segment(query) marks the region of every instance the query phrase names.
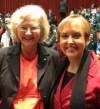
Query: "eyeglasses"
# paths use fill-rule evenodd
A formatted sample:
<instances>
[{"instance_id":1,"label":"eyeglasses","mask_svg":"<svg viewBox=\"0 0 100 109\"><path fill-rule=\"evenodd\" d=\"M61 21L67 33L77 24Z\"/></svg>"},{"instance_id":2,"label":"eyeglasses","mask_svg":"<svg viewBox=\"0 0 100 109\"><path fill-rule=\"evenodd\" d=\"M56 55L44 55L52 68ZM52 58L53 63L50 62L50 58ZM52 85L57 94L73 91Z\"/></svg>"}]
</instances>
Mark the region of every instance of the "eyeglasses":
<instances>
[{"instance_id":1,"label":"eyeglasses","mask_svg":"<svg viewBox=\"0 0 100 109\"><path fill-rule=\"evenodd\" d=\"M34 27L29 27L21 26L20 29L21 31L25 32L29 30L32 32L35 31L40 30L40 27L36 27L32 26Z\"/></svg>"}]
</instances>

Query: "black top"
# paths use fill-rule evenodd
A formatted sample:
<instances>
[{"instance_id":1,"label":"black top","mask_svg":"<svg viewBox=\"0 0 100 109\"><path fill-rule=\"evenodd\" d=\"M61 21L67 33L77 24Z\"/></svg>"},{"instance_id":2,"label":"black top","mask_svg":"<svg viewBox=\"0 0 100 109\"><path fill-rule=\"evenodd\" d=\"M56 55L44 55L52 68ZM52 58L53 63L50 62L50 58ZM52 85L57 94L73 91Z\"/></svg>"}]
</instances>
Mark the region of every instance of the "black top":
<instances>
[{"instance_id":1,"label":"black top","mask_svg":"<svg viewBox=\"0 0 100 109\"><path fill-rule=\"evenodd\" d=\"M62 90L69 81L75 74L71 72L65 72L62 84L62 88L61 88Z\"/></svg>"}]
</instances>

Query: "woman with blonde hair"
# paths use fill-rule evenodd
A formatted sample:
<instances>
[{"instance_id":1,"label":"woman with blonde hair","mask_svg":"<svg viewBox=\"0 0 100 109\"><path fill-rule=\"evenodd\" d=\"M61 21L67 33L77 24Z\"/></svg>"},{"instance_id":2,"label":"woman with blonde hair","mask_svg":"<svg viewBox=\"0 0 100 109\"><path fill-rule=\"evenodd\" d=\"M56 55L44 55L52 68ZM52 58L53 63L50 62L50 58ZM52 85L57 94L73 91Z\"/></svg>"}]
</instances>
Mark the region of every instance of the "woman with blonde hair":
<instances>
[{"instance_id":1,"label":"woman with blonde hair","mask_svg":"<svg viewBox=\"0 0 100 109\"><path fill-rule=\"evenodd\" d=\"M62 20L58 26L59 37L59 41L60 49L64 56L64 58L57 68L56 73L57 74L55 79L54 80L51 89L50 87L48 107L50 107L50 109L100 109L100 61L98 60L94 51L88 51L86 48L87 44L89 40L89 36L91 32L91 26L89 22L82 16L78 14L72 15L71 15Z\"/></svg>"}]
</instances>

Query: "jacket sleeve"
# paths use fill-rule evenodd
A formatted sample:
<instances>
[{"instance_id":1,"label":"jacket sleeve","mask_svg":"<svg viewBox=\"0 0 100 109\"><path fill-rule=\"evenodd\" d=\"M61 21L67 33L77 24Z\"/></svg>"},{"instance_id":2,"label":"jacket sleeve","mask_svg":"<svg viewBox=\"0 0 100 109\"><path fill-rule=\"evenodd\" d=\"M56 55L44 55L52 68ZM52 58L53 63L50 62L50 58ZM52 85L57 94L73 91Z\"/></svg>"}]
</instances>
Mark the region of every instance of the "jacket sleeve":
<instances>
[{"instance_id":1,"label":"jacket sleeve","mask_svg":"<svg viewBox=\"0 0 100 109\"><path fill-rule=\"evenodd\" d=\"M100 61L99 64L97 66L96 74L94 78L95 78L94 81L95 82L91 85L96 85L94 87L94 91L96 99L96 103L95 106L96 104L96 109L100 109Z\"/></svg>"},{"instance_id":2,"label":"jacket sleeve","mask_svg":"<svg viewBox=\"0 0 100 109\"><path fill-rule=\"evenodd\" d=\"M7 50L5 49L7 48L0 48L0 108L3 101L2 100L1 89L2 91L1 84L2 72L3 71L1 71L3 67L4 67L3 62L5 58L5 54ZM2 109L1 107L0 109Z\"/></svg>"},{"instance_id":3,"label":"jacket sleeve","mask_svg":"<svg viewBox=\"0 0 100 109\"><path fill-rule=\"evenodd\" d=\"M100 70L99 71L98 75L97 75L97 82L96 81L95 94L96 94L96 105L97 105L97 109L100 109ZM100 68L99 68L100 69Z\"/></svg>"},{"instance_id":4,"label":"jacket sleeve","mask_svg":"<svg viewBox=\"0 0 100 109\"><path fill-rule=\"evenodd\" d=\"M2 57L3 59L1 50L0 48L0 79L1 77L1 73L2 61ZM0 90L0 108L2 103L2 102L1 89ZM1 82L0 84L1 86Z\"/></svg>"}]
</instances>

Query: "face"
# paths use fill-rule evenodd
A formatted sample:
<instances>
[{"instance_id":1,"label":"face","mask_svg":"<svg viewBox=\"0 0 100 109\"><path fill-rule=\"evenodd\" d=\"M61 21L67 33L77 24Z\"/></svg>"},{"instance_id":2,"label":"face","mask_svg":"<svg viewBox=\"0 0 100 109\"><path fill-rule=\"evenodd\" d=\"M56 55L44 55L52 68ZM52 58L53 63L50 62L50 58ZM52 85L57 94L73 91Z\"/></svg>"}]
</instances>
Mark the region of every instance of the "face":
<instances>
[{"instance_id":1,"label":"face","mask_svg":"<svg viewBox=\"0 0 100 109\"><path fill-rule=\"evenodd\" d=\"M40 27L38 22L36 21L29 20L24 22L18 27L17 32L17 36L20 41L23 48L26 49L31 50L32 48L32 50L37 47L37 45L40 41L41 40L40 31Z\"/></svg>"},{"instance_id":2,"label":"face","mask_svg":"<svg viewBox=\"0 0 100 109\"><path fill-rule=\"evenodd\" d=\"M100 32L97 32L96 34L97 40L100 40Z\"/></svg>"},{"instance_id":3,"label":"face","mask_svg":"<svg viewBox=\"0 0 100 109\"><path fill-rule=\"evenodd\" d=\"M86 45L86 42L84 34L82 29L79 25L77 26L73 24L74 25L68 24L66 24L62 29L60 33L60 47L62 51L64 54L65 55L69 58L72 59L73 58L77 59L76 58L78 59L82 57L83 51Z\"/></svg>"},{"instance_id":4,"label":"face","mask_svg":"<svg viewBox=\"0 0 100 109\"><path fill-rule=\"evenodd\" d=\"M89 37L89 41L91 41L93 38L93 33L91 33Z\"/></svg>"}]
</instances>

